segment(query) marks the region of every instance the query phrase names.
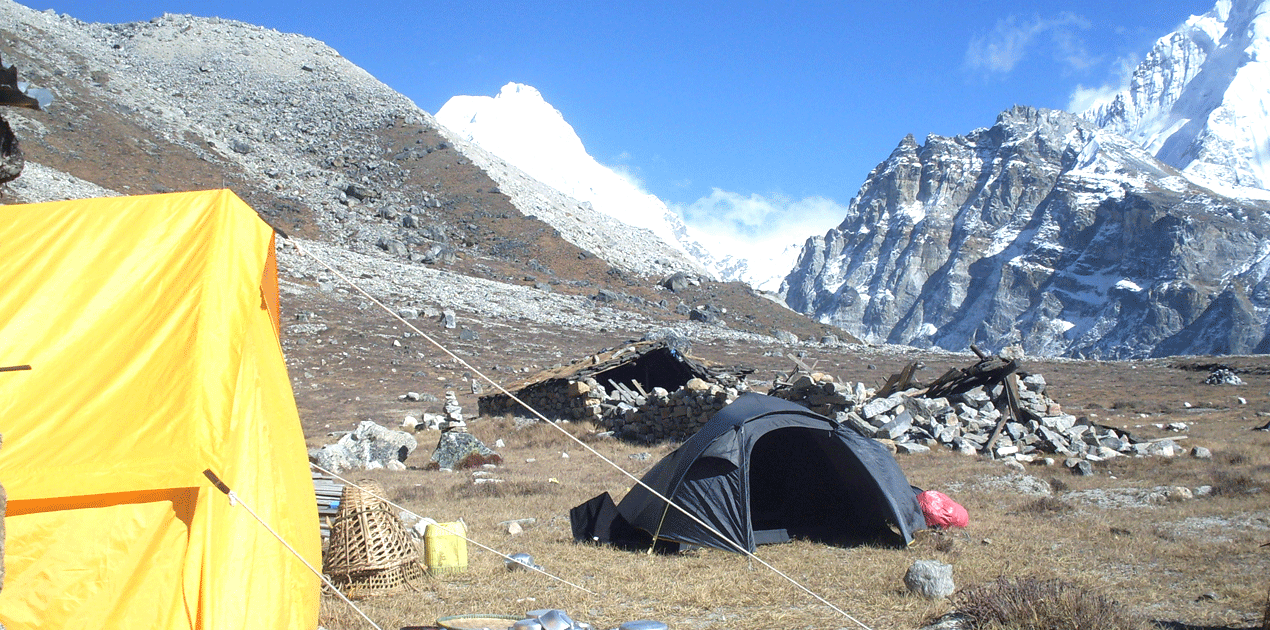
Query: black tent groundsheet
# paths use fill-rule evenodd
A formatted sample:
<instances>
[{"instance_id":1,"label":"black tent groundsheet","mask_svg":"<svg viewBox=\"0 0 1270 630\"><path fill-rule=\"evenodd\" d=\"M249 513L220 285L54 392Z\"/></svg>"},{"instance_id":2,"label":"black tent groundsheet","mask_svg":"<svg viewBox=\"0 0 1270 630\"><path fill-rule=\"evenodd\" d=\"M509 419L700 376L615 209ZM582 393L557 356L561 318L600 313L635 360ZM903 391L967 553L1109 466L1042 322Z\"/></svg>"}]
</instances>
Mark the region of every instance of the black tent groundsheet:
<instances>
[{"instance_id":1,"label":"black tent groundsheet","mask_svg":"<svg viewBox=\"0 0 1270 630\"><path fill-rule=\"evenodd\" d=\"M910 485L892 455L878 443L792 402L757 394L746 394L716 414L699 432L655 465L641 481L732 541L734 545L699 524L640 485L634 486L614 509L606 494L572 510L575 539L631 545L631 527L648 539L738 551L736 544L752 553L757 545L801 538L839 545L879 542L906 545L916 531L925 528L925 520Z\"/></svg>"}]
</instances>

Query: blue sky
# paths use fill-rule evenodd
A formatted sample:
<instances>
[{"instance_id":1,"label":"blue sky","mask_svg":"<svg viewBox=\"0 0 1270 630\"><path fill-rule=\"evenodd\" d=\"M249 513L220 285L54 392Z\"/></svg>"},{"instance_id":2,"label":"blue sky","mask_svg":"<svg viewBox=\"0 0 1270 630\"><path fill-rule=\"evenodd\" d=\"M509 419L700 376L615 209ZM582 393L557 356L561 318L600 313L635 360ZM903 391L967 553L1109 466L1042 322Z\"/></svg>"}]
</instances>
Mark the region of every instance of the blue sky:
<instances>
[{"instance_id":1,"label":"blue sky","mask_svg":"<svg viewBox=\"0 0 1270 630\"><path fill-rule=\"evenodd\" d=\"M927 134L954 135L992 124L998 113L1016 104L1066 109L1079 91L1118 85L1154 42L1190 16L1212 9L1212 0L1009 2L990 0L956 3L921 0L912 3L782 2L492 2L480 0L388 2L233 0L21 0L28 6L66 13L89 22L143 21L166 12L231 18L319 39L432 113L454 94L493 95L508 81L531 84L570 121L593 157L628 174L700 226L726 218L731 230L768 232L783 224L811 234L835 225L868 173L910 132L921 141Z\"/></svg>"}]
</instances>

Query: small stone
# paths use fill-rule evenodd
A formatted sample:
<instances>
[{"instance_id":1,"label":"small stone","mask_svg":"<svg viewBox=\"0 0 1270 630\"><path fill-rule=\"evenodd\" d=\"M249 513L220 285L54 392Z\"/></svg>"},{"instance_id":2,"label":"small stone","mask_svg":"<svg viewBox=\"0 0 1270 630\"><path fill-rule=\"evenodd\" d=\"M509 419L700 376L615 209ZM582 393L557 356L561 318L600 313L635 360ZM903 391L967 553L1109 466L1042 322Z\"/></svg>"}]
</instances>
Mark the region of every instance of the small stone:
<instances>
[{"instance_id":1,"label":"small stone","mask_svg":"<svg viewBox=\"0 0 1270 630\"><path fill-rule=\"evenodd\" d=\"M512 521L508 526L508 534L513 536L523 533L523 528L518 522Z\"/></svg>"},{"instance_id":2,"label":"small stone","mask_svg":"<svg viewBox=\"0 0 1270 630\"><path fill-rule=\"evenodd\" d=\"M955 588L952 577L952 566L947 564L932 560L917 560L910 567L904 577L904 582L909 591L915 594L928 599L943 599L948 597L954 592Z\"/></svg>"},{"instance_id":3,"label":"small stone","mask_svg":"<svg viewBox=\"0 0 1270 630\"><path fill-rule=\"evenodd\" d=\"M1167 500L1174 502L1180 502L1189 500L1193 498L1193 494L1189 488L1178 486L1169 489L1166 493Z\"/></svg>"},{"instance_id":4,"label":"small stone","mask_svg":"<svg viewBox=\"0 0 1270 630\"><path fill-rule=\"evenodd\" d=\"M1065 466L1069 468L1073 474L1080 476L1089 476L1093 475L1092 464L1088 461L1078 458L1068 458L1065 462Z\"/></svg>"},{"instance_id":5,"label":"small stone","mask_svg":"<svg viewBox=\"0 0 1270 630\"><path fill-rule=\"evenodd\" d=\"M1202 447L1197 446L1192 449L1191 454L1194 458L1199 459L1212 459L1212 454L1209 448Z\"/></svg>"}]
</instances>

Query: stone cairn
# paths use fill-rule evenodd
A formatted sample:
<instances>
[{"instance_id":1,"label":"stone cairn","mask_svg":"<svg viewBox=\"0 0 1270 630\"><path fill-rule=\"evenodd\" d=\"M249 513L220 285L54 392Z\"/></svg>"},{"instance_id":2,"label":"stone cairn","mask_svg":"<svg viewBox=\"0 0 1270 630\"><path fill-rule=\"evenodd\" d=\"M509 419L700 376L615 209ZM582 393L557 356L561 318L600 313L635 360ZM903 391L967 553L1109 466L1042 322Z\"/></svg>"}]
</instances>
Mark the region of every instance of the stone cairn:
<instances>
[{"instance_id":1,"label":"stone cairn","mask_svg":"<svg viewBox=\"0 0 1270 630\"><path fill-rule=\"evenodd\" d=\"M1046 381L1042 375L1019 373L1015 362L998 357L985 357L969 368L951 371L927 387L913 382L912 375L921 365L911 364L876 391L858 383L853 386L837 383L830 375L813 372L804 365L776 383L769 394L801 404L882 443L897 453L920 453L941 446L970 455L984 454L1021 463L1037 462L1054 463L1054 456L1062 456L1067 467L1084 474L1091 472L1091 464L1118 456L1179 455L1186 451L1171 439L1138 441L1125 432L1099 425L1063 412L1061 406L1046 395Z\"/></svg>"},{"instance_id":2,"label":"stone cairn","mask_svg":"<svg viewBox=\"0 0 1270 630\"><path fill-rule=\"evenodd\" d=\"M1244 385L1244 381L1233 371L1226 367L1218 367L1211 372L1204 382L1209 385L1229 385L1240 386Z\"/></svg>"},{"instance_id":3,"label":"stone cairn","mask_svg":"<svg viewBox=\"0 0 1270 630\"><path fill-rule=\"evenodd\" d=\"M499 465L503 462L501 456L467 431L467 425L463 417L462 410L453 391L447 391L444 406L445 418L440 425L441 433L436 446L425 469L432 470L442 469L453 470L479 467L489 464Z\"/></svg>"}]
</instances>

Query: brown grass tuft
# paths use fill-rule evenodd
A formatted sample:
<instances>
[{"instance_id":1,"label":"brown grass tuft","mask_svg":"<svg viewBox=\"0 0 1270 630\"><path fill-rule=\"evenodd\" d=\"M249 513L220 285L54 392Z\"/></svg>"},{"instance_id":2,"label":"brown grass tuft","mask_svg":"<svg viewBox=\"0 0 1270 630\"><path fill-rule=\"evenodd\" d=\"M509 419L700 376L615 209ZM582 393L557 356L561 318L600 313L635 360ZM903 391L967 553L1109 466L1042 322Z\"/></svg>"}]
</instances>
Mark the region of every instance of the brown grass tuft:
<instances>
[{"instance_id":1,"label":"brown grass tuft","mask_svg":"<svg viewBox=\"0 0 1270 630\"><path fill-rule=\"evenodd\" d=\"M952 597L958 612L966 618L970 627L979 630L1046 630L1063 629L1100 630L1144 630L1147 626L1145 622L1116 601L1071 583L1053 579L1020 578L1016 579L999 578L993 582L964 589Z\"/></svg>"},{"instance_id":2,"label":"brown grass tuft","mask_svg":"<svg viewBox=\"0 0 1270 630\"><path fill-rule=\"evenodd\" d=\"M1252 475L1242 471L1232 471L1223 469L1213 470L1212 479L1212 494L1216 496L1232 496L1252 494L1260 490L1260 485Z\"/></svg>"},{"instance_id":3,"label":"brown grass tuft","mask_svg":"<svg viewBox=\"0 0 1270 630\"><path fill-rule=\"evenodd\" d=\"M1073 509L1071 505L1062 500L1047 496L1036 499L1025 504L1018 508L1018 512L1022 513L1039 514L1060 514L1069 512Z\"/></svg>"},{"instance_id":4,"label":"brown grass tuft","mask_svg":"<svg viewBox=\"0 0 1270 630\"><path fill-rule=\"evenodd\" d=\"M552 484L544 482L533 482L512 481L501 483L463 484L451 488L448 494L452 499L489 498L528 497L554 494L554 489Z\"/></svg>"},{"instance_id":5,"label":"brown grass tuft","mask_svg":"<svg viewBox=\"0 0 1270 630\"><path fill-rule=\"evenodd\" d=\"M421 484L415 484L413 485L393 487L388 493L390 499L394 502L399 504L412 503L424 503L432 499L434 492L431 487Z\"/></svg>"},{"instance_id":6,"label":"brown grass tuft","mask_svg":"<svg viewBox=\"0 0 1270 630\"><path fill-rule=\"evenodd\" d=\"M1242 465L1248 463L1248 458L1245 453L1237 451L1221 452L1218 456L1221 461L1227 465Z\"/></svg>"}]
</instances>

